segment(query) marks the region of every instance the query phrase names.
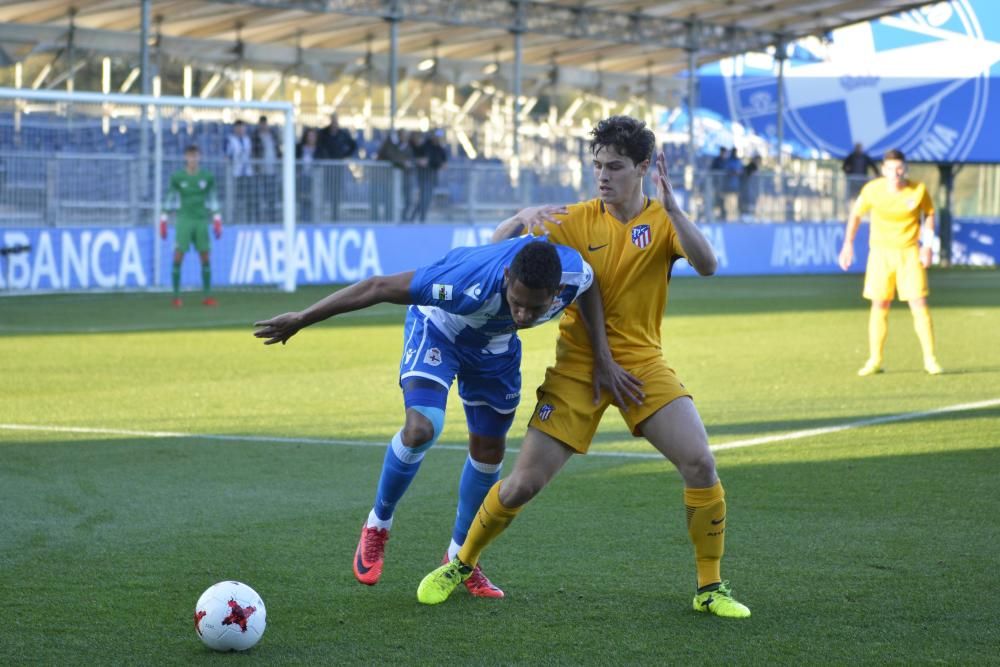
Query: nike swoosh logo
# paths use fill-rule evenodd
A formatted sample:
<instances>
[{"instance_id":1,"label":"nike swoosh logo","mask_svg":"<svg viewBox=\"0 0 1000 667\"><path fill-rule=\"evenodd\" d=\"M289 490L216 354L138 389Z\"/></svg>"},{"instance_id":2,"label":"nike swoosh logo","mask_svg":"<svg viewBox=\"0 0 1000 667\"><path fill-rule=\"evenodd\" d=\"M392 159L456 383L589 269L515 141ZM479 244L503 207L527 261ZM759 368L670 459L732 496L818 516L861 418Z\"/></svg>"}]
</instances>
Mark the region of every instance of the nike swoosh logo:
<instances>
[{"instance_id":1,"label":"nike swoosh logo","mask_svg":"<svg viewBox=\"0 0 1000 667\"><path fill-rule=\"evenodd\" d=\"M606 243L605 244L597 246L592 246L588 244L588 250L592 252L599 250L610 244Z\"/></svg>"},{"instance_id":2,"label":"nike swoosh logo","mask_svg":"<svg viewBox=\"0 0 1000 667\"><path fill-rule=\"evenodd\" d=\"M365 574L369 572L371 568L364 565L362 556L359 550L356 556L356 568L360 574Z\"/></svg>"},{"instance_id":3,"label":"nike swoosh logo","mask_svg":"<svg viewBox=\"0 0 1000 667\"><path fill-rule=\"evenodd\" d=\"M718 525L724 522L725 520L725 516L720 519L716 520L712 520L709 522L713 525Z\"/></svg>"}]
</instances>

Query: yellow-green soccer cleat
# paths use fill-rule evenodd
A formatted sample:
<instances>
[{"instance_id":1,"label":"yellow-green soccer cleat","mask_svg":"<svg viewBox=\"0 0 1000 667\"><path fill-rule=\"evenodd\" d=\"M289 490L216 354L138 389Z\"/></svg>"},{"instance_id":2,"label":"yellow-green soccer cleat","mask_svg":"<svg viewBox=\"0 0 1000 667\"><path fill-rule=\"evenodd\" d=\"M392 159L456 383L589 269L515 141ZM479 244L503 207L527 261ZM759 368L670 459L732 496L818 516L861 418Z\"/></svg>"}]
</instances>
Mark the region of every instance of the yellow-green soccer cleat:
<instances>
[{"instance_id":1,"label":"yellow-green soccer cleat","mask_svg":"<svg viewBox=\"0 0 1000 667\"><path fill-rule=\"evenodd\" d=\"M722 581L717 589L705 591L696 595L693 600L693 607L695 611L714 614L721 617L734 618L747 618L751 616L749 608L732 598L729 581Z\"/></svg>"},{"instance_id":2,"label":"yellow-green soccer cleat","mask_svg":"<svg viewBox=\"0 0 1000 667\"><path fill-rule=\"evenodd\" d=\"M474 569L462 563L457 557L426 575L418 586L417 597L420 603L431 605L443 603L457 587L471 576Z\"/></svg>"}]
</instances>

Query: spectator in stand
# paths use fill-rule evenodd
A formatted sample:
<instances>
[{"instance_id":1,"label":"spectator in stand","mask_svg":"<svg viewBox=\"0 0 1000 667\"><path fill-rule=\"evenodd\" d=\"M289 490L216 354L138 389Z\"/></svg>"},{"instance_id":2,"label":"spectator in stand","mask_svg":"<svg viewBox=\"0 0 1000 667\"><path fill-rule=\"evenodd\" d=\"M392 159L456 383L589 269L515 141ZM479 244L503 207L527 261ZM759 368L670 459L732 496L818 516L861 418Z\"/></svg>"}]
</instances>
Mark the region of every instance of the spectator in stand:
<instances>
[{"instance_id":1,"label":"spectator in stand","mask_svg":"<svg viewBox=\"0 0 1000 667\"><path fill-rule=\"evenodd\" d=\"M277 171L278 163L281 158L281 149L266 116L260 116L253 138L253 156L258 165L257 192L261 219L266 222L273 222L277 220L276 210L277 188Z\"/></svg>"},{"instance_id":2,"label":"spectator in stand","mask_svg":"<svg viewBox=\"0 0 1000 667\"><path fill-rule=\"evenodd\" d=\"M313 222L313 164L318 146L318 131L314 128L305 127L303 131L302 137L296 147L298 208L298 216L302 221Z\"/></svg>"},{"instance_id":3,"label":"spectator in stand","mask_svg":"<svg viewBox=\"0 0 1000 667\"><path fill-rule=\"evenodd\" d=\"M349 131L339 125L338 115L334 112L330 117L330 124L322 130L319 137L316 158L320 160L345 160L355 155L358 146L356 141ZM329 187L327 193L331 207L330 220L339 220L339 209L347 175L345 165L337 164L330 167Z\"/></svg>"},{"instance_id":4,"label":"spectator in stand","mask_svg":"<svg viewBox=\"0 0 1000 667\"><path fill-rule=\"evenodd\" d=\"M743 165L738 155L737 149L734 147L729 150L729 156L725 163L723 188L725 195L725 204L726 220L737 220L739 216L739 205L738 201L743 172Z\"/></svg>"},{"instance_id":5,"label":"spectator in stand","mask_svg":"<svg viewBox=\"0 0 1000 667\"><path fill-rule=\"evenodd\" d=\"M713 214L716 219L724 219L724 212L723 181L728 157L728 150L724 147L720 147L718 155L713 158L709 167L709 178L713 195L712 200L712 206Z\"/></svg>"},{"instance_id":6,"label":"spectator in stand","mask_svg":"<svg viewBox=\"0 0 1000 667\"><path fill-rule=\"evenodd\" d=\"M389 162L395 170L399 170L403 175L403 211L410 207L410 198L406 187L408 179L406 177L407 172L411 170L413 166L412 152L407 143L404 130L388 133L378 150L376 157L377 160ZM395 188L390 178L388 193L386 219L393 221L397 220L397 208L395 204Z\"/></svg>"},{"instance_id":7,"label":"spectator in stand","mask_svg":"<svg viewBox=\"0 0 1000 667\"><path fill-rule=\"evenodd\" d=\"M424 223L433 198L433 193L438 181L438 173L444 166L447 160L447 152L440 142L441 131L439 130L428 134L424 140L415 151L416 175L418 190L418 198L410 216L405 220Z\"/></svg>"},{"instance_id":8,"label":"spectator in stand","mask_svg":"<svg viewBox=\"0 0 1000 667\"><path fill-rule=\"evenodd\" d=\"M252 142L247 134L245 122L238 119L233 125L233 133L227 137L226 153L235 186L234 208L233 213L234 221L244 223L257 221L257 212L252 187L253 168L251 163L252 153Z\"/></svg>"},{"instance_id":9,"label":"spectator in stand","mask_svg":"<svg viewBox=\"0 0 1000 667\"><path fill-rule=\"evenodd\" d=\"M410 167L404 174L404 202L403 217L404 221L410 219L411 215L415 215L417 204L413 197L416 186L419 162L422 158L424 137L422 131L414 130L408 133L404 146L410 160Z\"/></svg>"},{"instance_id":10,"label":"spectator in stand","mask_svg":"<svg viewBox=\"0 0 1000 667\"><path fill-rule=\"evenodd\" d=\"M759 155L754 154L751 158L744 166L740 184L740 212L742 216L753 216L755 211L757 198L760 191L759 182L757 175L760 169L761 159Z\"/></svg>"},{"instance_id":11,"label":"spectator in stand","mask_svg":"<svg viewBox=\"0 0 1000 667\"><path fill-rule=\"evenodd\" d=\"M861 143L856 143L852 152L843 160L842 169L846 176L849 205L853 207L853 203L857 198L862 188L868 180L869 169L874 175L878 176L880 172L879 166L870 156L866 154Z\"/></svg>"}]
</instances>

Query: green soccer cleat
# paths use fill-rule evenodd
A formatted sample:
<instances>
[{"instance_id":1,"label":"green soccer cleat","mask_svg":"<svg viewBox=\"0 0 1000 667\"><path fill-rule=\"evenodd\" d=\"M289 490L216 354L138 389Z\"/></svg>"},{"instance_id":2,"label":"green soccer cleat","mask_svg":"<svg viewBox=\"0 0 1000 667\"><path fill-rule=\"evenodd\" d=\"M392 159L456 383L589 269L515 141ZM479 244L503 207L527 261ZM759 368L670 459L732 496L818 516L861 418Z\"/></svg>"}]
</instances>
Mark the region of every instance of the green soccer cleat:
<instances>
[{"instance_id":1,"label":"green soccer cleat","mask_svg":"<svg viewBox=\"0 0 1000 667\"><path fill-rule=\"evenodd\" d=\"M417 598L420 603L431 605L443 603L457 587L472 575L474 569L462 563L457 557L446 564L439 567L423 578L418 587Z\"/></svg>"},{"instance_id":2,"label":"green soccer cleat","mask_svg":"<svg viewBox=\"0 0 1000 667\"><path fill-rule=\"evenodd\" d=\"M693 607L695 611L714 614L721 617L732 618L747 618L751 616L749 608L732 598L728 581L722 581L717 589L705 591L696 595L693 600Z\"/></svg>"}]
</instances>

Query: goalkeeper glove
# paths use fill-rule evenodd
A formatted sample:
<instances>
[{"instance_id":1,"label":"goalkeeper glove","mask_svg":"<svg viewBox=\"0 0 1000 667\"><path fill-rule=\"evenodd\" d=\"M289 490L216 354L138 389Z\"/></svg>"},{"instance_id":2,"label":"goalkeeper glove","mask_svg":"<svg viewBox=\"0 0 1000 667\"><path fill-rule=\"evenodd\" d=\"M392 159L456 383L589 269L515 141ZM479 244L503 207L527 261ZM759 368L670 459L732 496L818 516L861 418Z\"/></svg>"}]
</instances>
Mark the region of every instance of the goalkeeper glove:
<instances>
[{"instance_id":1,"label":"goalkeeper glove","mask_svg":"<svg viewBox=\"0 0 1000 667\"><path fill-rule=\"evenodd\" d=\"M216 239L220 239L222 234L222 220L220 214L215 214L213 217L213 232Z\"/></svg>"},{"instance_id":2,"label":"goalkeeper glove","mask_svg":"<svg viewBox=\"0 0 1000 667\"><path fill-rule=\"evenodd\" d=\"M167 216L164 212L160 217L159 227L159 231L161 238L165 240L167 237L167 230L168 220Z\"/></svg>"}]
</instances>

